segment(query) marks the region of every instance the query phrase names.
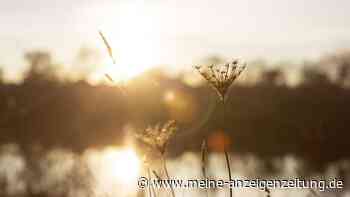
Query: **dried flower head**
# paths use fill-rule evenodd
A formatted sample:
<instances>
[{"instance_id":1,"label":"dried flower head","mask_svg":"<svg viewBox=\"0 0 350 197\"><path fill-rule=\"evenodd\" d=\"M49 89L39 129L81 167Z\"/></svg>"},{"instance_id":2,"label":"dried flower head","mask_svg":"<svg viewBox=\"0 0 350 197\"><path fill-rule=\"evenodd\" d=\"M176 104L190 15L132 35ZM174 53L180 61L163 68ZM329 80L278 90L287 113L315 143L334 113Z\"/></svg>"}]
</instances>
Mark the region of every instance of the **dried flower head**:
<instances>
[{"instance_id":1,"label":"dried flower head","mask_svg":"<svg viewBox=\"0 0 350 197\"><path fill-rule=\"evenodd\" d=\"M160 124L156 124L156 125L152 127L150 126L146 128L143 132L136 134L136 137L153 148L157 150L162 154L164 154L166 149L166 147L171 137L173 136L177 129L176 124L174 120L171 120L162 125Z\"/></svg>"},{"instance_id":2,"label":"dried flower head","mask_svg":"<svg viewBox=\"0 0 350 197\"><path fill-rule=\"evenodd\" d=\"M224 101L227 92L232 83L233 83L246 67L246 63L244 61L237 59L236 59L229 63L213 65L205 66L195 66L195 68L212 86L216 91L218 94L221 100Z\"/></svg>"}]
</instances>

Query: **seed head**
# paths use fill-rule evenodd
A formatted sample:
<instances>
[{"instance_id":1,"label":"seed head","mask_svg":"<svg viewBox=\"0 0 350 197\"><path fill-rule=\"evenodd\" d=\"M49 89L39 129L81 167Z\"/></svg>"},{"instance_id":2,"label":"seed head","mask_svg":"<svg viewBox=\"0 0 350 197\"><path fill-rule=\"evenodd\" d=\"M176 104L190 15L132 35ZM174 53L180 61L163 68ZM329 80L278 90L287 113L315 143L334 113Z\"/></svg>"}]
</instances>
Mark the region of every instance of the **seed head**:
<instances>
[{"instance_id":1,"label":"seed head","mask_svg":"<svg viewBox=\"0 0 350 197\"><path fill-rule=\"evenodd\" d=\"M159 123L152 127L150 126L148 127L143 131L137 134L136 133L136 137L145 143L158 151L162 154L164 154L168 143L171 138L177 130L176 124L174 120L171 120L162 125L160 124Z\"/></svg>"},{"instance_id":2,"label":"seed head","mask_svg":"<svg viewBox=\"0 0 350 197\"><path fill-rule=\"evenodd\" d=\"M195 68L210 85L215 89L219 96L222 101L223 101L228 90L232 83L233 83L246 67L246 63L245 62L238 59L236 59L231 62L223 64L212 65L206 66L195 66Z\"/></svg>"}]
</instances>

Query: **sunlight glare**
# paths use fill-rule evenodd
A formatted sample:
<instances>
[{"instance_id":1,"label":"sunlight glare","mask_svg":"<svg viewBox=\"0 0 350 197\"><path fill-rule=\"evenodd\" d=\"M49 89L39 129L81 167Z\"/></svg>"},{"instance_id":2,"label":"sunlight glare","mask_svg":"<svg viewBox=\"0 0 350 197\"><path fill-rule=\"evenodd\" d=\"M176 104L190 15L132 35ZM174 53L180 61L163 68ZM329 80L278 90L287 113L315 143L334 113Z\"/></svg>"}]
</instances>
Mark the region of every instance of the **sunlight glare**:
<instances>
[{"instance_id":1,"label":"sunlight glare","mask_svg":"<svg viewBox=\"0 0 350 197\"><path fill-rule=\"evenodd\" d=\"M140 167L140 163L139 159L136 154L132 149L125 149L117 150L119 149L110 148L103 154L103 158L102 158L104 165L105 169L110 175L112 179L123 183L130 184L138 178Z\"/></svg>"}]
</instances>

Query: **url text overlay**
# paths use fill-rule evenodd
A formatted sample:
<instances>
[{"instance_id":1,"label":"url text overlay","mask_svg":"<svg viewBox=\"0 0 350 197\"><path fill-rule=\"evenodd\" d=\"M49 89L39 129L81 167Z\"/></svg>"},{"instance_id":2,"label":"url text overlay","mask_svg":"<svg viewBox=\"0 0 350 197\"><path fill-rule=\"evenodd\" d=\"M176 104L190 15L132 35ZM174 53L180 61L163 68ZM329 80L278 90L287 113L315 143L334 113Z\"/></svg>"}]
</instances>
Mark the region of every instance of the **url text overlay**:
<instances>
[{"instance_id":1,"label":"url text overlay","mask_svg":"<svg viewBox=\"0 0 350 197\"><path fill-rule=\"evenodd\" d=\"M156 179L149 179L145 177L140 177L138 180L138 188L143 189L148 187L161 188L171 188L194 189L202 189L225 188L255 188L263 190L267 188L270 189L292 189L290 188L299 189L316 189L322 192L328 189L342 189L344 185L343 180L336 179L324 180L302 179L297 178L293 179L234 179L230 180L214 179Z\"/></svg>"}]
</instances>

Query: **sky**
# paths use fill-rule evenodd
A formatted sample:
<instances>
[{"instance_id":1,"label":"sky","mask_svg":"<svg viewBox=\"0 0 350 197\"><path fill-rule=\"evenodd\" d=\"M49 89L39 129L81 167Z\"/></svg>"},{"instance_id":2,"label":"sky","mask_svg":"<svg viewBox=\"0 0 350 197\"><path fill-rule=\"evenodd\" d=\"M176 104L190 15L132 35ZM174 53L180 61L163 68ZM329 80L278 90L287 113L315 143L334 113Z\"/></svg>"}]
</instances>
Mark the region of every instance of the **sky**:
<instances>
[{"instance_id":1,"label":"sky","mask_svg":"<svg viewBox=\"0 0 350 197\"><path fill-rule=\"evenodd\" d=\"M48 0L0 0L0 65L8 76L14 78L27 67L23 57L24 52L36 49L49 50L58 62L64 64L74 71L74 61L80 48L85 47L95 48L104 53L104 47L98 34L98 30L102 30L111 42L118 57L118 64L143 65L141 69L146 69L153 65L170 65L177 68L183 68L200 61L200 59L210 55L219 55L225 58L240 57L248 59L262 58L268 60L286 60L297 61L305 59L316 58L324 54L340 49L350 47L350 16L350 0L296 0L292 1L288 0L173 0L62 0L58 1ZM109 56L104 54L103 59Z\"/></svg>"}]
</instances>

